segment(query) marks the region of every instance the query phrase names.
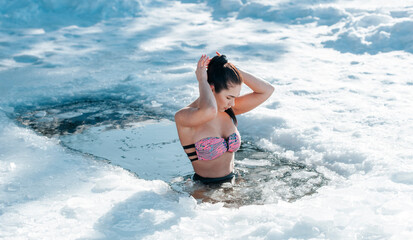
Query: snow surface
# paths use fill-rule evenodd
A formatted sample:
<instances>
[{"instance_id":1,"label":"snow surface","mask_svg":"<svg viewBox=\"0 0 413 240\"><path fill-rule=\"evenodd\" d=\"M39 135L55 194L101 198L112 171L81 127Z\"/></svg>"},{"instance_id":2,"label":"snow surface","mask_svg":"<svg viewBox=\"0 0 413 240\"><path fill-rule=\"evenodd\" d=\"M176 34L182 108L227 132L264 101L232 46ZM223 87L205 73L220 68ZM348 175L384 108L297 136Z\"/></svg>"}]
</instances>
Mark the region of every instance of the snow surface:
<instances>
[{"instance_id":1,"label":"snow surface","mask_svg":"<svg viewBox=\"0 0 413 240\"><path fill-rule=\"evenodd\" d=\"M413 239L413 107L413 1L344 1L324 0L298 1L276 0L153 1L139 0L96 1L28 0L12 1L0 0L0 239L345 239ZM225 201L198 201L184 189L193 187L187 179L192 172L191 166L180 146L173 122L173 113L196 98L198 93L194 72L197 60L202 53L212 55L217 50L225 54L237 66L269 81L276 87L275 93L264 105L238 118L245 149L258 149L256 154L236 153L236 164L245 179L268 178L241 192L227 193L227 187L209 192L211 199L225 199L229 196L253 196L259 192L260 199L233 205ZM288 172L288 181L283 178Z\"/></svg>"}]
</instances>

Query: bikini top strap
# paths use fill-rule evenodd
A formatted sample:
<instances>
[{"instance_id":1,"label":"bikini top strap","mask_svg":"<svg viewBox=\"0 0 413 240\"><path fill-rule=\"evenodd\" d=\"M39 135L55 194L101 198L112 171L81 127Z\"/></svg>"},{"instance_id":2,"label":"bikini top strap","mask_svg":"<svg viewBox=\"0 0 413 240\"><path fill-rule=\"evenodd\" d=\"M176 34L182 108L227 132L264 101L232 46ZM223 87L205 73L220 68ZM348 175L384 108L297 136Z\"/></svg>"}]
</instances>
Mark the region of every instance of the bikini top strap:
<instances>
[{"instance_id":1,"label":"bikini top strap","mask_svg":"<svg viewBox=\"0 0 413 240\"><path fill-rule=\"evenodd\" d=\"M195 148L195 144L189 144L191 145L181 146L185 149Z\"/></svg>"}]
</instances>

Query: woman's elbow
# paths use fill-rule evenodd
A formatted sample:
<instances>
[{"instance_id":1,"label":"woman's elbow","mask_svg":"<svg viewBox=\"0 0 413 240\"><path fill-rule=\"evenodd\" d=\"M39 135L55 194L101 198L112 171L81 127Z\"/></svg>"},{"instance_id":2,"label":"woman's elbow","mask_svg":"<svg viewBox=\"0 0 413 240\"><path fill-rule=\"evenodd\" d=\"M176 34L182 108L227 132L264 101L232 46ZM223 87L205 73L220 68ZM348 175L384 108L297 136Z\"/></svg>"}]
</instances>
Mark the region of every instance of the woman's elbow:
<instances>
[{"instance_id":1,"label":"woman's elbow","mask_svg":"<svg viewBox=\"0 0 413 240\"><path fill-rule=\"evenodd\" d=\"M273 93L275 91L275 87L271 84L270 83L268 84L267 93L268 97L270 97Z\"/></svg>"}]
</instances>

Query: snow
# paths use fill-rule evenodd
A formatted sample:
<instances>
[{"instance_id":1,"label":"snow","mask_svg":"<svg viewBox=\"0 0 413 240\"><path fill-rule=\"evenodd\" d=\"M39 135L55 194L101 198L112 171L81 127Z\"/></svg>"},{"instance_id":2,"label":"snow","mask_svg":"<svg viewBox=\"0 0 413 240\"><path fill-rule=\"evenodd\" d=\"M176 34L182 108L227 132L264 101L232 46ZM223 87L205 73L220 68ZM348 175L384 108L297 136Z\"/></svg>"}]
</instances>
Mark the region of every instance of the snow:
<instances>
[{"instance_id":1,"label":"snow","mask_svg":"<svg viewBox=\"0 0 413 240\"><path fill-rule=\"evenodd\" d=\"M0 1L0 239L364 239L409 239L413 237L413 153L412 80L413 52L413 5L407 1L342 1L320 0L305 1L229 0L200 1L130 0L86 2L82 1L32 0ZM197 60L202 53L213 55L217 51L226 54L235 65L272 83L277 88L272 97L259 108L238 117L239 129L243 139L242 148L235 156L240 181L234 187L206 188L189 181L192 168L180 145L173 121L174 112L194 100L198 93L194 72ZM203 194L204 201L195 198L195 194ZM241 93L250 92L245 85Z\"/></svg>"}]
</instances>

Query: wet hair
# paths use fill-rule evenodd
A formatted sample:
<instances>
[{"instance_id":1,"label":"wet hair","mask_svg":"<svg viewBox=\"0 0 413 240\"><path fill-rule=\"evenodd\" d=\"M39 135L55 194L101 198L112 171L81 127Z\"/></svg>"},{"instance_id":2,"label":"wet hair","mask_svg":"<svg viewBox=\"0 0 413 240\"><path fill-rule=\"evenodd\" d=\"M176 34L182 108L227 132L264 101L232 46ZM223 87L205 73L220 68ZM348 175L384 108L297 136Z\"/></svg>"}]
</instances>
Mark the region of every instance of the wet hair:
<instances>
[{"instance_id":1,"label":"wet hair","mask_svg":"<svg viewBox=\"0 0 413 240\"><path fill-rule=\"evenodd\" d=\"M214 86L215 92L218 93L224 89L228 90L230 86L237 85L241 85L243 81L240 73L238 69L231 63L229 63L225 55L219 55L221 56L216 56L211 59L209 63L207 71L208 83ZM232 108L230 108L224 111L232 118L235 125L237 125L237 120Z\"/></svg>"}]
</instances>

